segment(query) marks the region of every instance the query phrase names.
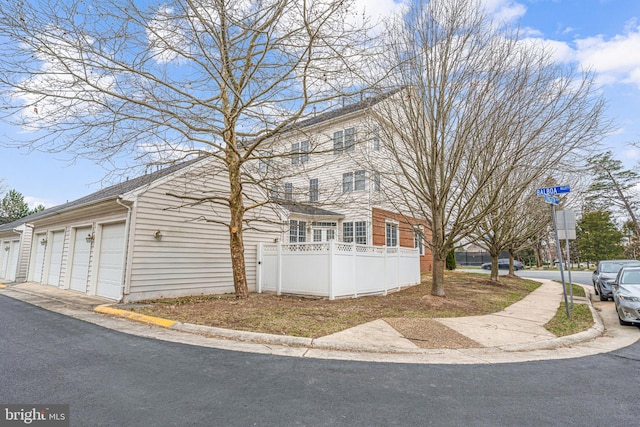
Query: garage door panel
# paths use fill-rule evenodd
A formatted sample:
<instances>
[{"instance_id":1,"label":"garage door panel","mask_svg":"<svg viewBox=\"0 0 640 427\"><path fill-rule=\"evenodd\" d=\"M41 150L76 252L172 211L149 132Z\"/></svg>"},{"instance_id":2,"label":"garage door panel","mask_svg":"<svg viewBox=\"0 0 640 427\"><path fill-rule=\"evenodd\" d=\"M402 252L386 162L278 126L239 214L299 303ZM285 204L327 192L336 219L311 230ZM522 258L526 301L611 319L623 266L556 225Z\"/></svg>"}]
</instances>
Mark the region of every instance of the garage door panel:
<instances>
[{"instance_id":1,"label":"garage door panel","mask_svg":"<svg viewBox=\"0 0 640 427\"><path fill-rule=\"evenodd\" d=\"M99 255L99 262L97 280L97 295L113 299L119 299L121 295L121 288L124 258L125 240L125 227L124 223L104 225L101 233Z\"/></svg>"},{"instance_id":2,"label":"garage door panel","mask_svg":"<svg viewBox=\"0 0 640 427\"><path fill-rule=\"evenodd\" d=\"M46 248L46 245L41 244L41 241L45 239L46 235L44 234L36 234L33 240L35 246L35 250L33 268L32 278L31 280L38 283L42 282L42 278Z\"/></svg>"},{"instance_id":3,"label":"garage door panel","mask_svg":"<svg viewBox=\"0 0 640 427\"><path fill-rule=\"evenodd\" d=\"M71 264L70 281L70 289L82 292L86 292L88 279L91 248L91 242L87 242L86 238L91 232L91 227L87 227L77 229L75 235Z\"/></svg>"},{"instance_id":4,"label":"garage door panel","mask_svg":"<svg viewBox=\"0 0 640 427\"><path fill-rule=\"evenodd\" d=\"M59 283L62 265L64 242L64 231L60 231L51 233L51 249L49 255L48 267L49 267L46 283L58 287Z\"/></svg>"}]
</instances>

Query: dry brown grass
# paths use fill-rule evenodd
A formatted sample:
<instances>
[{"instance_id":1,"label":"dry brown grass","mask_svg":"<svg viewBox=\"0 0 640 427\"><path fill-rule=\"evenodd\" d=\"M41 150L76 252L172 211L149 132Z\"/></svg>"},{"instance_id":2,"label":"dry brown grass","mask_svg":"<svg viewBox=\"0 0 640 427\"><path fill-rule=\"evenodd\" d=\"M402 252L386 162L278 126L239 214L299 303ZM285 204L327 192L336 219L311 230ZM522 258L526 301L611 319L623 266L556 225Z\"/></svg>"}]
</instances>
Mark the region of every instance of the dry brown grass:
<instances>
[{"instance_id":1,"label":"dry brown grass","mask_svg":"<svg viewBox=\"0 0 640 427\"><path fill-rule=\"evenodd\" d=\"M321 337L376 319L413 318L433 318L481 315L496 312L519 300L538 287L539 283L514 277L500 276L500 282L491 282L481 274L448 272L445 277L446 298L431 296L431 275L423 275L423 282L419 285L383 296L373 296L332 300L291 296L277 296L273 294L251 294L248 300L236 300L233 295L192 297L152 301L148 301L132 310L140 313L167 318L183 322L240 330L306 337Z\"/></svg>"}]
</instances>

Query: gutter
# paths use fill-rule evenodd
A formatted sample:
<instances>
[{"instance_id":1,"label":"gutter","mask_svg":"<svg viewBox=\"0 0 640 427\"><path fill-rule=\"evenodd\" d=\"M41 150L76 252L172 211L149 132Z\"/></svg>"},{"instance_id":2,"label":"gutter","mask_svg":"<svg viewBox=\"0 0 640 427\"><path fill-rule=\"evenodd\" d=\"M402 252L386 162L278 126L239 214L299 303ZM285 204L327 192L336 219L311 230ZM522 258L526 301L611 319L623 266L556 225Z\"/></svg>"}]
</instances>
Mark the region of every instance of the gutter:
<instances>
[{"instance_id":1,"label":"gutter","mask_svg":"<svg viewBox=\"0 0 640 427\"><path fill-rule=\"evenodd\" d=\"M129 234L130 232L130 226L132 215L132 206L122 203L123 195L118 195L116 199L117 204L126 208L128 212L127 213L127 217L125 225L125 247L123 257L123 268L121 281L121 285L120 298L117 302L122 303L124 300L125 292L128 292L129 287L127 282L128 274L128 258L130 238Z\"/></svg>"}]
</instances>

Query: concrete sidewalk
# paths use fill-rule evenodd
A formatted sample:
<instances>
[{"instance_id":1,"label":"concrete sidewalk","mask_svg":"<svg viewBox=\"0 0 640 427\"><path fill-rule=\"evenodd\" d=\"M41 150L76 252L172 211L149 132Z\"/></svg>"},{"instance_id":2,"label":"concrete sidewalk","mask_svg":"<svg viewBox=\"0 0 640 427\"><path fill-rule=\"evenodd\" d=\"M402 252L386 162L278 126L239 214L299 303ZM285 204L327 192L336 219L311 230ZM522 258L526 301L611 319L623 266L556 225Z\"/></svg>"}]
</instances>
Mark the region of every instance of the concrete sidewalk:
<instances>
[{"instance_id":1,"label":"concrete sidewalk","mask_svg":"<svg viewBox=\"0 0 640 427\"><path fill-rule=\"evenodd\" d=\"M327 336L315 339L255 333L188 324L141 315L124 310L106 300L48 286L32 283L11 284L0 290L0 294L54 311L124 332L152 338L223 349L289 356L404 363L501 363L585 356L610 351L630 345L640 339L640 329L632 327L620 327L610 312L614 309L596 311L588 298L574 298L574 302L589 304L596 324L590 330L572 336L557 338L543 327L555 314L563 297L561 284L550 281L541 281L542 285L522 300L497 313L481 316L433 319L445 327L468 338L473 345L468 348L446 349L423 349L381 319L361 325Z\"/></svg>"}]
</instances>

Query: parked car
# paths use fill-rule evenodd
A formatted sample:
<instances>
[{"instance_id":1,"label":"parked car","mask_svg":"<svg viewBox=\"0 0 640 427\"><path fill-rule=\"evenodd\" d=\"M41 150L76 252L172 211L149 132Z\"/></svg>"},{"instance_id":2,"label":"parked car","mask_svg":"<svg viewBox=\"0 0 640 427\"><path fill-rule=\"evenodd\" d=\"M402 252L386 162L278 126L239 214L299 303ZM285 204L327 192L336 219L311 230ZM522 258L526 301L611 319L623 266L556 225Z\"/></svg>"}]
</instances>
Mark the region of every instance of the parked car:
<instances>
[{"instance_id":1,"label":"parked car","mask_svg":"<svg viewBox=\"0 0 640 427\"><path fill-rule=\"evenodd\" d=\"M498 259L498 268L501 269L508 269L509 267L509 259ZM519 270L524 269L524 264L518 260L514 260L514 270ZM490 263L485 263L481 265L481 268L486 270L490 270L491 268L491 263L489 262Z\"/></svg>"},{"instance_id":2,"label":"parked car","mask_svg":"<svg viewBox=\"0 0 640 427\"><path fill-rule=\"evenodd\" d=\"M612 283L614 304L616 309L620 324L625 325L640 325L640 267L622 267L616 278Z\"/></svg>"},{"instance_id":3,"label":"parked car","mask_svg":"<svg viewBox=\"0 0 640 427\"><path fill-rule=\"evenodd\" d=\"M592 280L594 287L594 291L596 295L599 295L601 301L605 301L613 297L611 283L616 277L621 268L625 266L636 266L640 267L640 261L634 260L607 260L599 262L597 268L592 275Z\"/></svg>"}]
</instances>

